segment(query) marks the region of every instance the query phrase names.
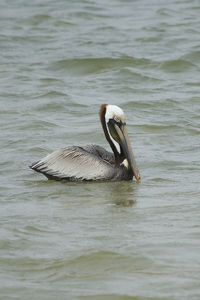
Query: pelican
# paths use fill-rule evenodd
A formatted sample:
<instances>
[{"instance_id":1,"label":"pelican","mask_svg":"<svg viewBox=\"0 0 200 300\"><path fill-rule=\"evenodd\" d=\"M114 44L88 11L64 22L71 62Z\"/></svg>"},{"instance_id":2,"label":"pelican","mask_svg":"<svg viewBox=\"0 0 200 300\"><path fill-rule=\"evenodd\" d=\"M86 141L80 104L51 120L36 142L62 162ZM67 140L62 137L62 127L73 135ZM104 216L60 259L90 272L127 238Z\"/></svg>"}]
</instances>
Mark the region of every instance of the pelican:
<instances>
[{"instance_id":1,"label":"pelican","mask_svg":"<svg viewBox=\"0 0 200 300\"><path fill-rule=\"evenodd\" d=\"M108 180L112 181L131 180L135 177L136 181L139 181L140 177L126 128L125 116L123 110L119 107L115 105L102 104L99 113L100 119L105 136L113 152L114 153L109 152L102 147L97 145L75 146L71 146L60 149L53 152L37 162L32 164L30 168L45 175L48 179L76 181L87 181Z\"/></svg>"}]
</instances>

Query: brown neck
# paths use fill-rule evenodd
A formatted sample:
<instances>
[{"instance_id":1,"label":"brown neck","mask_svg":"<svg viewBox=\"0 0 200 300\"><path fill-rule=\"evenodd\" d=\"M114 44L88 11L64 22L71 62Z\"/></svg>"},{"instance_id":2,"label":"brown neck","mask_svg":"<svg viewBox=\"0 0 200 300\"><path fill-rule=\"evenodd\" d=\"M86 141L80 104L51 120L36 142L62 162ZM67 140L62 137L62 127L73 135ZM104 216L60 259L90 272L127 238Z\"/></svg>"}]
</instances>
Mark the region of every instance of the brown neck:
<instances>
[{"instance_id":1,"label":"brown neck","mask_svg":"<svg viewBox=\"0 0 200 300\"><path fill-rule=\"evenodd\" d=\"M111 139L107 129L105 117L106 109L107 104L102 104L100 109L99 114L103 130L104 130L104 133L107 140L110 145L111 148L114 154L115 158L115 165L117 166L121 163L121 159L120 155L115 146L112 140Z\"/></svg>"}]
</instances>

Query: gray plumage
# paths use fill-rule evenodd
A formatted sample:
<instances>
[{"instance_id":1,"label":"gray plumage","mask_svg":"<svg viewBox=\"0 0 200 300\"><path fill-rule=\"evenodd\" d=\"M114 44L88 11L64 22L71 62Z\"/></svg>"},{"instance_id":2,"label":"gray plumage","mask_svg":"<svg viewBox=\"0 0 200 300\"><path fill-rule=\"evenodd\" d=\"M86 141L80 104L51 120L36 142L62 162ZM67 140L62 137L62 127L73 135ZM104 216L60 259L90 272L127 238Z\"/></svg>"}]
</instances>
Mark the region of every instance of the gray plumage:
<instances>
[{"instance_id":1,"label":"gray plumage","mask_svg":"<svg viewBox=\"0 0 200 300\"><path fill-rule=\"evenodd\" d=\"M121 180L127 180L132 178L132 176L126 167L122 165L115 167L115 158L113 153L106 151L103 147L96 145L88 145L83 147L77 146L73 146L60 149L48 155L44 158L37 162L31 165L30 168L45 175L48 179L63 180L77 181L90 180L110 180L114 181Z\"/></svg>"}]
</instances>

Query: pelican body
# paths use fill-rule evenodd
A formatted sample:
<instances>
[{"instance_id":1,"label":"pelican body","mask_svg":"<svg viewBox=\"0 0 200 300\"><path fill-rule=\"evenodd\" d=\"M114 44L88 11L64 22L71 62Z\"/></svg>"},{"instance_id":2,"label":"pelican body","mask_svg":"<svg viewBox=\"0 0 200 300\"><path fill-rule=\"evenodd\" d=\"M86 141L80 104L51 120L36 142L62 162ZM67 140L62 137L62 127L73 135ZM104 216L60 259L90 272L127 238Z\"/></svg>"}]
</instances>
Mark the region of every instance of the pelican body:
<instances>
[{"instance_id":1,"label":"pelican body","mask_svg":"<svg viewBox=\"0 0 200 300\"><path fill-rule=\"evenodd\" d=\"M105 136L113 152L112 153L97 145L75 146L71 146L60 149L53 152L37 162L32 164L30 168L45 175L48 179L76 181L87 181L108 180L113 181L132 180L134 176L137 181L141 178L140 177L131 146L126 128L125 116L123 110L117 106L104 104L100 108L99 116Z\"/></svg>"}]
</instances>

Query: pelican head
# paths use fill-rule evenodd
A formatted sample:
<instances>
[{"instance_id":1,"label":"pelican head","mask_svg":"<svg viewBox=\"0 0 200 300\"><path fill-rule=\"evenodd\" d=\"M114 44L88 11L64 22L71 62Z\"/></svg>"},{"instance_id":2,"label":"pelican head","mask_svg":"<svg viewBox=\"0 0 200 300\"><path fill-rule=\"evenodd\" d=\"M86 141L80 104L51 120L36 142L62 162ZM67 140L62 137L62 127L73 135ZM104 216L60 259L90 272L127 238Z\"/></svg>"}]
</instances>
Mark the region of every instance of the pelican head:
<instances>
[{"instance_id":1,"label":"pelican head","mask_svg":"<svg viewBox=\"0 0 200 300\"><path fill-rule=\"evenodd\" d=\"M115 105L111 105L103 104L100 110L100 117L102 125L106 138L110 145L114 153L115 157L116 165L118 166L122 164L131 171L133 176L135 176L137 182L140 178L139 172L136 163L127 131L126 126L125 114L121 108Z\"/></svg>"}]
</instances>

